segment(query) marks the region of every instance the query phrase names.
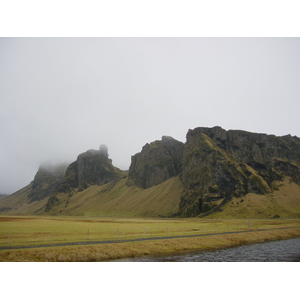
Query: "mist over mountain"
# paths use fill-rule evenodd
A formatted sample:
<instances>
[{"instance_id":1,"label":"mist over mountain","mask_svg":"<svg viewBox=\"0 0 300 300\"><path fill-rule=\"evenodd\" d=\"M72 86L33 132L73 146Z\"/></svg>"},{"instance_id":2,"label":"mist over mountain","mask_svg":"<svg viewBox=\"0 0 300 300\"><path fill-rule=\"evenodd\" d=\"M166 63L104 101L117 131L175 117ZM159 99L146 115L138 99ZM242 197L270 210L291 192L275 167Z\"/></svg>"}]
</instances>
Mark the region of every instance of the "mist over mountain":
<instances>
[{"instance_id":1,"label":"mist over mountain","mask_svg":"<svg viewBox=\"0 0 300 300\"><path fill-rule=\"evenodd\" d=\"M0 200L1 200L8 196L7 194L0 194Z\"/></svg>"},{"instance_id":2,"label":"mist over mountain","mask_svg":"<svg viewBox=\"0 0 300 300\"><path fill-rule=\"evenodd\" d=\"M128 170L131 163L131 156L139 152L143 146L165 135L184 143L187 129L197 127L200 123L209 128L219 124L226 129L241 129L253 132L265 132L279 136L288 134L300 136L299 125L300 97L300 38L144 38L0 38L0 178L0 193L11 194L25 186L35 175L41 163L48 160L54 163L74 162L79 154L91 149L99 149L100 143L107 144L114 166L122 170Z\"/></svg>"},{"instance_id":3,"label":"mist over mountain","mask_svg":"<svg viewBox=\"0 0 300 300\"><path fill-rule=\"evenodd\" d=\"M194 217L215 214L223 214L236 199L242 203L233 213L237 214L241 213L244 217L255 215L254 211L261 206L264 217L283 215L290 217L300 217L300 145L300 138L289 135L280 137L238 130L225 130L220 127L199 127L188 131L186 144L167 136L143 146L141 151L132 156L129 171L122 171L114 166L108 154L108 147L102 143L98 151L92 149L78 155L77 160L70 164L50 165L45 164L41 165L32 182L27 186L2 200L0 206L0 212L13 214L24 213L75 215L106 215ZM250 203L256 203L256 209L245 207L244 198ZM282 200L282 189L285 193L289 200ZM252 197L263 197L260 203Z\"/></svg>"}]
</instances>

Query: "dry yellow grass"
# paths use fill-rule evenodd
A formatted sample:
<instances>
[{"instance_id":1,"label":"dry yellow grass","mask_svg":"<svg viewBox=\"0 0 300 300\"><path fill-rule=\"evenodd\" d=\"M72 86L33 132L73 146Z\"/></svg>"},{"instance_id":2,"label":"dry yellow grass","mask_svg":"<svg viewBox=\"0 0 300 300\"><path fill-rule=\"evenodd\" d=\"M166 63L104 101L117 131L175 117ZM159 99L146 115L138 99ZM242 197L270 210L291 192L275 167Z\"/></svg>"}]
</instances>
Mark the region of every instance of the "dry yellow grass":
<instances>
[{"instance_id":1,"label":"dry yellow grass","mask_svg":"<svg viewBox=\"0 0 300 300\"><path fill-rule=\"evenodd\" d=\"M156 217L161 215L168 216L178 212L180 197L183 190L182 184L178 176L170 179L162 183L147 189L139 188L135 186L126 186L127 177L115 182L111 182L102 186L92 186L80 192L75 189L70 193L62 193L57 195L61 202L50 211L51 215L91 216L128 217ZM42 200L29 203L27 198L31 188L30 184L1 202L0 207L4 213L11 214L44 214L44 206L46 205L48 198Z\"/></svg>"},{"instance_id":2,"label":"dry yellow grass","mask_svg":"<svg viewBox=\"0 0 300 300\"><path fill-rule=\"evenodd\" d=\"M37 245L46 244L75 242L92 241L123 240L141 238L190 235L221 232L236 231L248 229L248 220L234 219L222 220L218 219L182 218L162 219L164 218L103 218L94 217L30 216L14 216L2 215L0 218L0 247L7 246ZM251 224L251 228L256 229L266 229L299 225L300 220L268 219L264 220L252 220Z\"/></svg>"},{"instance_id":3,"label":"dry yellow grass","mask_svg":"<svg viewBox=\"0 0 300 300\"><path fill-rule=\"evenodd\" d=\"M234 246L247 243L260 242L271 240L290 238L300 236L300 228L278 229L279 228L300 226L300 219L285 220L281 219L273 219L251 220L252 226L248 229L248 220L213 220L192 218L188 219L140 219L68 217L1 216L0 236L2 237L2 246L7 246L7 232L9 228L11 235L11 243L22 244L39 244L43 237L39 235L45 230L48 234L49 243L51 243L51 231L54 227L56 231L55 238L55 242L81 241L82 236L75 233L83 230L85 241L87 229L98 230L95 239L100 240L101 235L107 239L115 239L118 229L118 239L149 237L159 236L192 235L206 233L218 233L230 231L238 231L242 233L193 237L188 237L160 240L149 240L123 243L77 246L51 247L11 250L0 250L0 261L102 261L134 256L167 254L175 252L208 250L217 248ZM273 229L269 231L255 231L258 229ZM13 237L15 233L19 234L13 242ZM243 230L251 230L251 232L244 233ZM40 234L36 233L38 227Z\"/></svg>"},{"instance_id":4,"label":"dry yellow grass","mask_svg":"<svg viewBox=\"0 0 300 300\"><path fill-rule=\"evenodd\" d=\"M0 261L15 261L19 262L26 261L55 262L71 261L75 262L86 261L107 261L127 257L135 257L147 255L153 256L156 255L164 255L172 253L181 253L195 251L208 250L236 246L243 244L296 237L300 237L300 228L295 229L290 229L247 233L207 236L191 238L184 238L168 240L163 240L136 242L132 242L117 244L107 244L83 246L72 246L34 249L10 250L4 250L0 251Z\"/></svg>"},{"instance_id":5,"label":"dry yellow grass","mask_svg":"<svg viewBox=\"0 0 300 300\"><path fill-rule=\"evenodd\" d=\"M54 215L113 217L152 217L171 216L177 213L179 209L180 199L183 189L179 176L170 179L162 183L147 189L142 189L135 186L126 186L126 177L118 181L109 183L103 186L92 186L80 192L75 189L69 194L59 194L60 203L49 212ZM229 219L254 218L271 218L278 215L282 218L300 218L300 185L294 184L288 176L282 181L274 182L278 189L271 193L263 195L253 194L250 193L242 197L233 199L228 203L221 207L222 211L211 214L207 218ZM47 202L47 198L40 201L35 201L31 203L26 202L27 196L30 190L30 185L4 200L0 202L0 210L8 214L44 214L43 209ZM15 207L10 210L5 210L8 206Z\"/></svg>"},{"instance_id":6,"label":"dry yellow grass","mask_svg":"<svg viewBox=\"0 0 300 300\"><path fill-rule=\"evenodd\" d=\"M177 212L179 207L180 198L183 188L178 176L170 179L158 185L145 189L139 188L135 186L126 186L127 177L115 183L109 183L103 186L92 186L85 190L77 193L71 196L64 194L57 195L61 200L61 204L55 207L51 214L60 214L61 211L65 215L115 217L153 217L161 215L168 216Z\"/></svg>"},{"instance_id":7,"label":"dry yellow grass","mask_svg":"<svg viewBox=\"0 0 300 300\"><path fill-rule=\"evenodd\" d=\"M221 212L216 212L208 216L208 218L218 218L222 219L227 218L253 218L257 219L266 218L271 218L277 215L283 218L300 218L300 186L291 181L289 177L287 177L281 182L277 182L278 189L272 193L264 195L261 195L250 193L242 197L234 198L228 203L223 206Z\"/></svg>"}]
</instances>

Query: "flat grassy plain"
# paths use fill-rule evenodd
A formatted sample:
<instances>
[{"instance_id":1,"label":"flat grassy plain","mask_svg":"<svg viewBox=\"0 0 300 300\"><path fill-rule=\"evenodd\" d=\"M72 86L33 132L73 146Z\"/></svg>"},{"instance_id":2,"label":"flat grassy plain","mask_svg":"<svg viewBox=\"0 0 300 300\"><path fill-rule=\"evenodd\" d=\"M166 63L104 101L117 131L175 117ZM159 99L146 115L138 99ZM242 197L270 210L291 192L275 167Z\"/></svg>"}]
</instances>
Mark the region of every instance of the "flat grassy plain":
<instances>
[{"instance_id":1,"label":"flat grassy plain","mask_svg":"<svg viewBox=\"0 0 300 300\"><path fill-rule=\"evenodd\" d=\"M127 218L81 217L0 215L0 257L0 261L105 261L119 258L148 255L162 255L174 252L206 250L225 247L229 247L243 244L296 237L300 236L300 219L224 219L174 218L170 219L156 218ZM58 243L86 242L97 241L121 241L133 239L163 237L177 236L181 238L135 241L121 243L89 245L53 246ZM34 246L37 245L50 245L50 247L15 249L2 249L5 247ZM232 232L236 231L239 233L193 237L188 236L212 233ZM259 229L273 229L265 231L256 231Z\"/></svg>"}]
</instances>

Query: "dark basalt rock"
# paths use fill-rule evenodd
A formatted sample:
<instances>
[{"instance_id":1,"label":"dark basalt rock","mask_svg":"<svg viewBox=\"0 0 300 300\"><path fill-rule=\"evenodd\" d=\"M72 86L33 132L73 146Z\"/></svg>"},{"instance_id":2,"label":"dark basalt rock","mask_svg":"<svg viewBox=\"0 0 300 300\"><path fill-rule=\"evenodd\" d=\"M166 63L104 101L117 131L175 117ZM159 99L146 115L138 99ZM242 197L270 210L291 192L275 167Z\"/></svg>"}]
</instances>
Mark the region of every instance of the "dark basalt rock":
<instances>
[{"instance_id":1,"label":"dark basalt rock","mask_svg":"<svg viewBox=\"0 0 300 300\"><path fill-rule=\"evenodd\" d=\"M179 215L184 216L196 216L202 213L215 209L217 207L216 200L223 199L224 204L233 197L241 196L251 192L259 194L264 194L272 192L272 183L276 180L281 180L283 176L290 176L295 183L300 184L300 139L297 137L286 136L282 137L277 137L273 135L260 134L237 130L231 130L227 131L219 127L212 128L198 128L191 130L187 133L187 140L184 151L182 170L182 179L185 189L181 197L181 201L179 211Z\"/></svg>"},{"instance_id":2,"label":"dark basalt rock","mask_svg":"<svg viewBox=\"0 0 300 300\"><path fill-rule=\"evenodd\" d=\"M53 195L51 196L50 196L45 207L45 212L49 212L53 207L59 203L59 199L55 196Z\"/></svg>"},{"instance_id":3,"label":"dark basalt rock","mask_svg":"<svg viewBox=\"0 0 300 300\"><path fill-rule=\"evenodd\" d=\"M32 189L29 195L29 202L38 201L43 199L49 196L55 192L60 184L65 174L67 167L66 163L56 166L41 165L33 180L32 185Z\"/></svg>"},{"instance_id":4,"label":"dark basalt rock","mask_svg":"<svg viewBox=\"0 0 300 300\"><path fill-rule=\"evenodd\" d=\"M87 152L83 153L78 156L76 161L70 164L66 172L66 175L59 187L59 192L67 192L74 188L78 188L82 190L86 188L90 185L103 185L109 182L117 179L122 177L122 172L117 168L112 165L112 160L108 158L108 153L107 146L101 145L99 150L88 150Z\"/></svg>"},{"instance_id":5,"label":"dark basalt rock","mask_svg":"<svg viewBox=\"0 0 300 300\"><path fill-rule=\"evenodd\" d=\"M268 194L278 188L277 182L287 176L300 186L300 139L289 135L280 137L272 135L254 133L238 130L225 130L220 127L207 128L201 127L188 131L186 144L164 135L161 140L148 143L143 147L141 152L131 156L131 164L128 173L127 185L135 185L141 188L146 189L163 182L174 176L179 176L183 187L180 204L176 216L187 217L208 215L212 212L222 209L222 205L235 197L241 197L249 193L262 194ZM58 204L63 204L59 201L66 201L66 208L68 201L68 197L87 188L92 185L103 185L111 182L112 187L120 179L126 177L126 173L113 166L112 161L109 157L107 146L101 145L99 150L89 150L79 155L75 161L69 165L51 166L41 166L30 184L22 196L27 203L48 199L44 211L50 214ZM2 204L1 212L5 213L12 207ZM13 195L0 201L3 203ZM68 195L59 194L64 193Z\"/></svg>"},{"instance_id":6,"label":"dark basalt rock","mask_svg":"<svg viewBox=\"0 0 300 300\"><path fill-rule=\"evenodd\" d=\"M183 143L176 140L171 137L163 136L161 141L155 141L149 144L148 143L143 147L141 152L134 155L131 159L131 163L129 171L127 184L131 185L135 184L137 186L145 189L162 182L181 173L182 169L182 160L184 145Z\"/></svg>"}]
</instances>

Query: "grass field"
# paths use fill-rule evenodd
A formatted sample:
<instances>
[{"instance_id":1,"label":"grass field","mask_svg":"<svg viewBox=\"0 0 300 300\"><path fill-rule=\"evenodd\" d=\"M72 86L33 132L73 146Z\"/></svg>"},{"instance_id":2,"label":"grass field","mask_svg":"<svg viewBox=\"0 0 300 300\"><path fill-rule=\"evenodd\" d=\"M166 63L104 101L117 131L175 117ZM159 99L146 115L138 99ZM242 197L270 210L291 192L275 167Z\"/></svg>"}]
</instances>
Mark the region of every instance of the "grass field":
<instances>
[{"instance_id":1,"label":"grass field","mask_svg":"<svg viewBox=\"0 0 300 300\"><path fill-rule=\"evenodd\" d=\"M224 247L256 242L300 236L300 219L255 219L251 220L239 219L226 220L216 219L201 219L197 218L181 219L119 218L75 217L15 216L1 215L0 220L0 247L11 247L75 242L90 241L97 241L120 240L156 237L187 236L199 234L228 232L237 231L241 232L251 230L252 232L232 234L196 237L187 237L169 240L158 240L96 245L53 247L32 249L0 250L0 261L100 261L131 256L150 255L182 251L191 251L212 249L216 247ZM275 229L270 231L255 231L258 229ZM282 229L278 228L297 227L299 228Z\"/></svg>"}]
</instances>

